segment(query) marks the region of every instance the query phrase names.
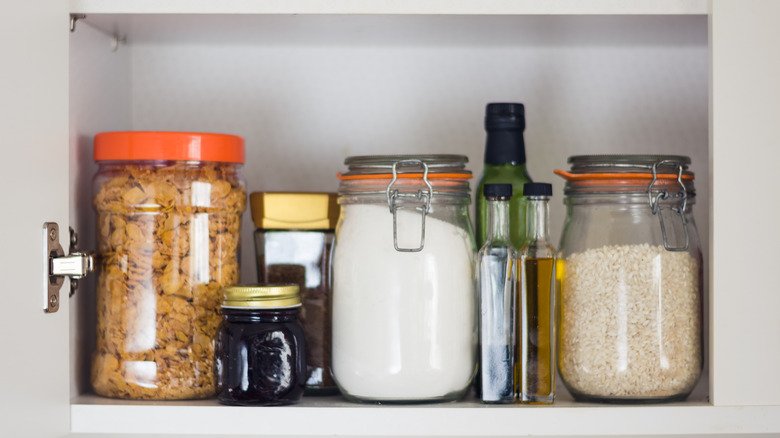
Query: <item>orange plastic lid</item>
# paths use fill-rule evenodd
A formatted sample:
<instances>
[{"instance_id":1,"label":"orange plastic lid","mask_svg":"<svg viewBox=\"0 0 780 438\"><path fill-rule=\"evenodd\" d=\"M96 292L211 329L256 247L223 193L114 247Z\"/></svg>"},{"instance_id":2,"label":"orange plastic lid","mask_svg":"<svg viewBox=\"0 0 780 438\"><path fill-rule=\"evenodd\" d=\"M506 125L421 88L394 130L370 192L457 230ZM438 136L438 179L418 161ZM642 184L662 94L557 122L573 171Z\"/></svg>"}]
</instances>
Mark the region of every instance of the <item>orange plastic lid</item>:
<instances>
[{"instance_id":1,"label":"orange plastic lid","mask_svg":"<svg viewBox=\"0 0 780 438\"><path fill-rule=\"evenodd\" d=\"M94 142L94 161L133 160L158 160L222 162L243 164L245 159L244 139L239 136L226 134L179 132L145 131L121 131L117 132L107 132L96 134Z\"/></svg>"}]
</instances>

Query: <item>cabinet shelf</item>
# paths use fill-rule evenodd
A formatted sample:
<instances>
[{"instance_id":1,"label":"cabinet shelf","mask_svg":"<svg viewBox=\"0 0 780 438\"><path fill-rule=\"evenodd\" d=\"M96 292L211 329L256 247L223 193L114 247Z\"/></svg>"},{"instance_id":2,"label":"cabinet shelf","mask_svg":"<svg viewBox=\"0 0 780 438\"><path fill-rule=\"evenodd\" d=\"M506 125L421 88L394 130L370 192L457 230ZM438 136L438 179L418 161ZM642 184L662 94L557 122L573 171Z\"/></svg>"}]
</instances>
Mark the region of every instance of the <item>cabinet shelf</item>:
<instances>
[{"instance_id":1,"label":"cabinet shelf","mask_svg":"<svg viewBox=\"0 0 780 438\"><path fill-rule=\"evenodd\" d=\"M532 120L525 138L533 177L554 182L551 169L564 165L566 156L587 151L594 153L681 153L693 155L700 184L700 234L708 236L707 64L707 27L706 14L706 2L639 1L591 2L478 2L448 2L445 15L407 2L331 2L325 12L306 2L173 1L161 3L72 0L71 11L88 15L71 37L71 76L80 86L71 88L71 100L100 114L75 117L82 149L89 150L89 137L109 126L137 129L209 130L238 133L247 139L247 162L244 169L249 190L333 190L345 156L390 153L458 153L470 156L470 170L480 174L484 140L482 124L484 105L489 99L519 99L525 102ZM774 408L739 410L710 406L707 375L697 396L684 403L649 406L612 406L581 404L561 395L553 406L485 406L474 400L448 404L389 406L355 405L338 398L306 398L297 407L249 408L219 406L214 400L175 402L118 401L82 394L71 401L71 431L77 433L282 435L487 436L537 435L554 436L732 433L761 432L776 429ZM104 33L126 37L128 46L111 53ZM245 227L243 261L253 260L251 231ZM553 206L553 234L562 228L563 204ZM244 263L244 282L253 279L252 264ZM88 364L89 348L73 353ZM90 205L83 205L80 218L87 223ZM84 178L79 192L89 192L88 178ZM79 311L89 316L90 309L79 300ZM82 327L79 334L89 340L89 327ZM277 173L291 162L295 167Z\"/></svg>"},{"instance_id":2,"label":"cabinet shelf","mask_svg":"<svg viewBox=\"0 0 780 438\"><path fill-rule=\"evenodd\" d=\"M368 1L339 0L324 2L317 0L295 0L289 1L269 0L170 0L162 2L158 0L70 0L71 13L98 14L112 13L133 14L436 14L457 15L462 14L485 15L647 15L667 15L708 14L708 0L594 0L585 2L580 0L459 0L431 0L422 2L415 0L390 0Z\"/></svg>"},{"instance_id":3,"label":"cabinet shelf","mask_svg":"<svg viewBox=\"0 0 780 438\"><path fill-rule=\"evenodd\" d=\"M780 204L776 200L780 99L780 56L772 44L780 39L780 2L769 0L80 0L7 1L8 27L0 45L8 68L3 70L3 144L14 164L3 171L4 192L5 205L20 206L2 220L8 250L1 261L15 275L8 275L2 348L21 360L3 360L0 386L7 401L0 415L2 436L211 435L287 435L482 436L773 435L780 433L780 356L777 279ZM238 133L247 138L249 190L332 189L344 156L388 152L448 152L469 155L474 174L481 172L483 103L496 99L521 100L529 105L528 156L533 169L553 169L574 153L675 153L692 155L696 164L699 233L708 250L705 276L709 305L704 309L707 356L702 394L684 403L646 406L581 405L561 396L554 406L484 406L473 400L441 405L371 406L350 404L339 398L306 399L299 406L271 408L224 407L212 400L169 403L117 401L86 394L94 328L94 298L87 278L71 300L63 288L60 312L44 315L40 290L48 272L41 251L41 224L51 220L80 231L82 249L92 249L91 138L98 131L128 129L208 130ZM86 14L73 34L65 31L67 13ZM251 230L245 230L243 260L253 260ZM540 181L549 177L540 171L531 175Z\"/></svg>"},{"instance_id":4,"label":"cabinet shelf","mask_svg":"<svg viewBox=\"0 0 780 438\"><path fill-rule=\"evenodd\" d=\"M530 112L527 145L534 178L556 182L548 172L574 153L680 153L693 156L697 175L699 230L705 246L714 242L710 228L713 157L726 149L708 145L708 70L709 0L441 0L419 1L291 0L69 0L69 12L87 15L71 36L71 136L79 139L70 149L87 152L70 167L79 180L72 193L89 193L91 135L105 129L167 129L235 132L247 138L247 187L251 190L332 190L344 156L393 152L459 153L470 156L470 170L480 174L483 137L481 120L484 102L493 99L525 100ZM739 391L723 391L724 372L714 386L711 371L728 363L710 354L702 381L703 390L685 403L641 406L618 406L575 403L570 397L560 396L554 406L486 406L473 399L451 404L384 406L351 404L340 398L305 398L299 406L267 408L226 407L213 400L173 402L119 401L82 393L70 401L70 432L90 434L189 435L513 436L676 435L777 433L780 429L780 405L771 402L772 387L749 394L738 406L726 406ZM70 324L75 338L90 340L89 305L77 294ZM90 230L89 199L72 195L79 229ZM711 346L717 329L718 343L736 336L707 309L712 325L705 328ZM75 367L70 394L79 394L87 386L83 368ZM72 362L88 364L89 346L80 346L71 353ZM243 260L253 260L250 230L245 227ZM113 35L127 43L113 53L105 40ZM562 205L555 205L553 233L561 229ZM747 406L757 399L765 406Z\"/></svg>"},{"instance_id":5,"label":"cabinet shelf","mask_svg":"<svg viewBox=\"0 0 780 438\"><path fill-rule=\"evenodd\" d=\"M268 436L418 436L427 435L450 436L508 436L531 435L545 436L650 435L675 435L767 433L780 430L780 406L743 406L739 407L711 406L705 401L690 400L683 403L637 406L582 404L569 399L557 400L553 406L530 406L510 405L486 406L475 400L446 404L376 406L349 403L340 397L305 397L300 405L283 407L236 407L219 405L215 400L176 402L148 402L112 400L92 395L84 395L75 399L71 406L71 427L73 433L186 434L257 435Z\"/></svg>"}]
</instances>

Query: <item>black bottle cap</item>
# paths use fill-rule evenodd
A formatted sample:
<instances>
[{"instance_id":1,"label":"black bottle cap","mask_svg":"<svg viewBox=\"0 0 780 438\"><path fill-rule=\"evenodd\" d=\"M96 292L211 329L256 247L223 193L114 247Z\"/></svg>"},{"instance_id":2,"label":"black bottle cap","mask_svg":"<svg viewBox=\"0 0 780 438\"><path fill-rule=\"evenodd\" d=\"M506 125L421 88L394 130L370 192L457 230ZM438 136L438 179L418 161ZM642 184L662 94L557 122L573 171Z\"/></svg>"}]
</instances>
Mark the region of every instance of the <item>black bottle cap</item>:
<instances>
[{"instance_id":1,"label":"black bottle cap","mask_svg":"<svg viewBox=\"0 0 780 438\"><path fill-rule=\"evenodd\" d=\"M487 139L485 153L485 163L496 165L511 163L516 165L524 164L526 160L523 133L525 126L525 116L524 105L520 103L489 103L486 108L484 124L487 134Z\"/></svg>"},{"instance_id":2,"label":"black bottle cap","mask_svg":"<svg viewBox=\"0 0 780 438\"><path fill-rule=\"evenodd\" d=\"M483 188L483 193L486 198L511 198L512 194L512 184L485 184Z\"/></svg>"},{"instance_id":3,"label":"black bottle cap","mask_svg":"<svg viewBox=\"0 0 780 438\"><path fill-rule=\"evenodd\" d=\"M485 117L485 130L504 129L518 130L523 131L525 128L525 118L524 105L521 103L489 103L486 108Z\"/></svg>"},{"instance_id":4,"label":"black bottle cap","mask_svg":"<svg viewBox=\"0 0 780 438\"><path fill-rule=\"evenodd\" d=\"M525 183L523 192L525 196L544 196L548 197L552 196L552 185L548 183L542 183L535 182L531 183Z\"/></svg>"}]
</instances>

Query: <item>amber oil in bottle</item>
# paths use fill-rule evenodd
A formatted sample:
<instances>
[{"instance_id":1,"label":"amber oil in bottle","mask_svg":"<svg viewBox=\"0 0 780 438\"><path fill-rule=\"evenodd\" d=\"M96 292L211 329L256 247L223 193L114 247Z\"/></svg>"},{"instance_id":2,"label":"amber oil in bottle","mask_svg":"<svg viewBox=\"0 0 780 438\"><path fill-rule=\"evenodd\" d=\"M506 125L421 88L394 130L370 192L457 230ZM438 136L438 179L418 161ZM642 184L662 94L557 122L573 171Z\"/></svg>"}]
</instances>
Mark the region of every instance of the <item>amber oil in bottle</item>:
<instances>
[{"instance_id":1,"label":"amber oil in bottle","mask_svg":"<svg viewBox=\"0 0 780 438\"><path fill-rule=\"evenodd\" d=\"M520 403L538 403L545 404L554 402L555 386L555 331L556 251L549 243L548 202L552 192L551 184L541 183L526 183L524 187L524 194L527 199L526 243L520 253L520 265L521 271L517 290L519 294L517 308L518 312L517 355L516 368L517 396Z\"/></svg>"}]
</instances>

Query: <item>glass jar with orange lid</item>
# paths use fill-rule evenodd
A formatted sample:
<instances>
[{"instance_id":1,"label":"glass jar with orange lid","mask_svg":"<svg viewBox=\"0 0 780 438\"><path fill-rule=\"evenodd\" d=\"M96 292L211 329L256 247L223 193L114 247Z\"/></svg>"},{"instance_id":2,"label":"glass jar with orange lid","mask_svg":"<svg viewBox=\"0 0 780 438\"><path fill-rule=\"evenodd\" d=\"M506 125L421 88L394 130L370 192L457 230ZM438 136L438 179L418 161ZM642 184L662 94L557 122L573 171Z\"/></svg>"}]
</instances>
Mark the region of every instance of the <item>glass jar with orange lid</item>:
<instances>
[{"instance_id":1,"label":"glass jar with orange lid","mask_svg":"<svg viewBox=\"0 0 780 438\"><path fill-rule=\"evenodd\" d=\"M571 171L555 171L567 180L565 188L567 214L560 245L561 259L558 271L561 288L558 340L558 368L563 382L577 400L619 403L645 403L682 400L691 392L701 372L703 359L702 326L702 255L692 211L695 201L694 174L689 170L690 158L681 156L635 155L592 155L570 157Z\"/></svg>"},{"instance_id":2,"label":"glass jar with orange lid","mask_svg":"<svg viewBox=\"0 0 780 438\"><path fill-rule=\"evenodd\" d=\"M238 256L242 213L246 206L246 191L239 170L244 161L244 142L241 137L221 134L174 132L106 132L95 136L94 158L100 167L93 180L94 192L93 203L97 213L97 245L99 272L97 283L97 341L92 363L91 383L98 395L134 399L183 399L204 398L214 396L214 337L220 321L221 288L239 282Z\"/></svg>"}]
</instances>

